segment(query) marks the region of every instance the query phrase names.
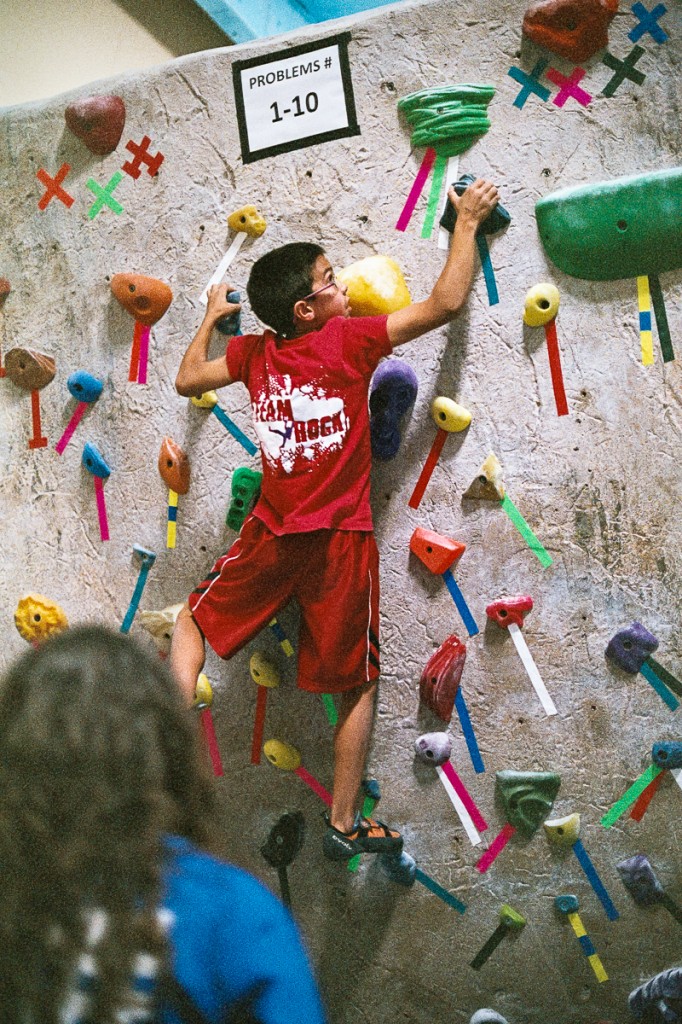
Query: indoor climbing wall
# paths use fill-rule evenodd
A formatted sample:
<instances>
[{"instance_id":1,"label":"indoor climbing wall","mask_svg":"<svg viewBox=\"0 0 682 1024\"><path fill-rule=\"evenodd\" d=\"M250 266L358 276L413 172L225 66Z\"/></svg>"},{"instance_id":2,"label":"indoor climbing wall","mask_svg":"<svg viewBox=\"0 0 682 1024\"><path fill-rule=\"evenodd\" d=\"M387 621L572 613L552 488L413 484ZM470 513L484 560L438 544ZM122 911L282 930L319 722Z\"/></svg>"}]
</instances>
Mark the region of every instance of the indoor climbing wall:
<instances>
[{"instance_id":1,"label":"indoor climbing wall","mask_svg":"<svg viewBox=\"0 0 682 1024\"><path fill-rule=\"evenodd\" d=\"M382 561L381 684L365 802L404 833L406 858L337 866L322 859L322 815L331 785L334 700L295 691L296 612L289 608L227 665L209 654L196 714L212 760L231 857L288 896L303 928L334 1023L464 1021L480 1006L492 1006L513 1024L586 1024L627 1020L627 993L680 958L682 772L676 766L682 672L680 479L682 317L679 139L680 22L662 3L585 3L569 31L560 9L527 15L517 2L407 5L281 38L192 57L0 116L3 251L0 260L0 488L3 516L0 598L5 663L46 631L84 620L105 621L167 651L175 610L232 540L258 483L256 436L241 384L192 404L173 389L180 358L202 318L206 284L224 274L242 296L252 262L271 247L293 240L319 240L338 269L377 255L395 260L414 300L427 295L443 263L448 234L440 225L445 184L481 175L496 181L503 207L476 242L480 264L471 297L453 325L401 348L402 369L382 370L376 389L403 386L402 441L390 437L374 466L373 508ZM357 310L369 289L349 270ZM246 303L240 329L258 329Z\"/></svg>"}]
</instances>

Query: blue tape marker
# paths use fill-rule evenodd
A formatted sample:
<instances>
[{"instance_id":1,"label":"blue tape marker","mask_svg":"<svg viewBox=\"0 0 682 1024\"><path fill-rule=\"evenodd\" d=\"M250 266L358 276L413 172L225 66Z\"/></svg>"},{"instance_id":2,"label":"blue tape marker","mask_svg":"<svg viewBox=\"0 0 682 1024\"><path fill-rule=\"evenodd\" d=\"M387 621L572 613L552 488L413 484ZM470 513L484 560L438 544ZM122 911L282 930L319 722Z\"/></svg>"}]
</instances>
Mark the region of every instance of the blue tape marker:
<instances>
[{"instance_id":1,"label":"blue tape marker","mask_svg":"<svg viewBox=\"0 0 682 1024\"><path fill-rule=\"evenodd\" d=\"M177 522L178 510L177 505L168 505L168 522Z\"/></svg>"},{"instance_id":2,"label":"blue tape marker","mask_svg":"<svg viewBox=\"0 0 682 1024\"><path fill-rule=\"evenodd\" d=\"M652 319L650 310L643 310L639 312L639 323L640 331L652 331Z\"/></svg>"},{"instance_id":3,"label":"blue tape marker","mask_svg":"<svg viewBox=\"0 0 682 1024\"><path fill-rule=\"evenodd\" d=\"M550 90L539 84L539 79L549 65L547 60L539 60L529 74L516 66L512 66L506 74L523 87L513 102L514 107L522 109L531 94L537 94L544 102L550 97Z\"/></svg>"},{"instance_id":4,"label":"blue tape marker","mask_svg":"<svg viewBox=\"0 0 682 1024\"><path fill-rule=\"evenodd\" d=\"M455 705L474 770L479 774L485 772L485 767L482 759L463 694L461 686L459 686L455 699Z\"/></svg>"},{"instance_id":5,"label":"blue tape marker","mask_svg":"<svg viewBox=\"0 0 682 1024\"><path fill-rule=\"evenodd\" d=\"M582 935L578 936L578 940L586 956L591 956L595 954L596 950L592 942L592 941L588 935Z\"/></svg>"},{"instance_id":6,"label":"blue tape marker","mask_svg":"<svg viewBox=\"0 0 682 1024\"><path fill-rule=\"evenodd\" d=\"M493 268L486 237L482 234L476 236L476 242L481 262L488 296L489 304L491 306L499 303L499 297Z\"/></svg>"},{"instance_id":7,"label":"blue tape marker","mask_svg":"<svg viewBox=\"0 0 682 1024\"><path fill-rule=\"evenodd\" d=\"M659 678L650 666L646 662L640 667L640 672L670 709L675 712L679 706L679 702L672 692L668 688Z\"/></svg>"},{"instance_id":8,"label":"blue tape marker","mask_svg":"<svg viewBox=\"0 0 682 1024\"><path fill-rule=\"evenodd\" d=\"M666 13L667 9L663 3L657 4L651 11L647 10L641 2L636 2L631 8L632 13L637 17L639 24L628 33L628 37L632 42L636 42L647 32L659 45L666 41L668 36L664 29L658 23L658 19Z\"/></svg>"},{"instance_id":9,"label":"blue tape marker","mask_svg":"<svg viewBox=\"0 0 682 1024\"><path fill-rule=\"evenodd\" d=\"M602 905L609 920L616 920L620 916L609 896L588 854L580 840L577 840L573 845L573 850L589 882Z\"/></svg>"},{"instance_id":10,"label":"blue tape marker","mask_svg":"<svg viewBox=\"0 0 682 1024\"><path fill-rule=\"evenodd\" d=\"M458 610L470 637L477 635L480 631L477 625L461 591L450 569L448 569L442 575L448 589Z\"/></svg>"},{"instance_id":11,"label":"blue tape marker","mask_svg":"<svg viewBox=\"0 0 682 1024\"><path fill-rule=\"evenodd\" d=\"M428 889L461 914L465 912L466 906L450 893L417 867L415 870L415 880L419 881Z\"/></svg>"},{"instance_id":12,"label":"blue tape marker","mask_svg":"<svg viewBox=\"0 0 682 1024\"><path fill-rule=\"evenodd\" d=\"M221 423L228 431L245 449L251 455L255 455L258 451L257 447L253 443L217 404L211 409Z\"/></svg>"},{"instance_id":13,"label":"blue tape marker","mask_svg":"<svg viewBox=\"0 0 682 1024\"><path fill-rule=\"evenodd\" d=\"M153 563L153 559L143 561L139 573L138 578L131 600L120 629L121 633L127 634L131 627L135 615L140 602L150 568Z\"/></svg>"}]
</instances>

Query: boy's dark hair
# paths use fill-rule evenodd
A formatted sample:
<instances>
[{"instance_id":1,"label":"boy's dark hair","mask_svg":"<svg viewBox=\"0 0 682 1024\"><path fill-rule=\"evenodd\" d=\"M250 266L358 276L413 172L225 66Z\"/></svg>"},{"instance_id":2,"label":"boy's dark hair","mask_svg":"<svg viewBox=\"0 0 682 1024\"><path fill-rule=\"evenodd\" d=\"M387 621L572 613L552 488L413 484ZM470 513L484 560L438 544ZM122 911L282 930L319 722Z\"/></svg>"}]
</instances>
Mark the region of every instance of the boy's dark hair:
<instances>
[{"instance_id":1,"label":"boy's dark hair","mask_svg":"<svg viewBox=\"0 0 682 1024\"><path fill-rule=\"evenodd\" d=\"M323 249L315 243L297 242L279 247L264 255L253 265L246 290L252 310L261 321L283 337L291 336L293 329L293 308L295 303L310 293L312 286L313 268L318 257L324 255Z\"/></svg>"}]
</instances>

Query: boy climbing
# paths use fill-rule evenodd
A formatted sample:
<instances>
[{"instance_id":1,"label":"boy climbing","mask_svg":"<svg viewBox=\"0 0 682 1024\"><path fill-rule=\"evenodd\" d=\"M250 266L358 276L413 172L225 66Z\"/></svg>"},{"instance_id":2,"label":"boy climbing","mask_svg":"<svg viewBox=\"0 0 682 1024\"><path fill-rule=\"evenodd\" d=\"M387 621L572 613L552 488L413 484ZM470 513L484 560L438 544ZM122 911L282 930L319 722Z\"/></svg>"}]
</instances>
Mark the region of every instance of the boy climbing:
<instances>
[{"instance_id":1,"label":"boy climbing","mask_svg":"<svg viewBox=\"0 0 682 1024\"><path fill-rule=\"evenodd\" d=\"M330 263L319 245L292 242L267 254L254 264L246 290L254 313L270 328L262 334L232 337L224 357L208 359L209 342L216 322L240 309L226 300L231 285L212 286L204 319L182 360L175 384L179 394L188 398L241 380L248 388L262 456L262 495L233 545L194 591L176 620L170 662L182 691L190 703L204 662L206 639L219 656L228 659L260 631L293 596L302 608L298 647L298 687L308 691L340 695L335 739L333 801L323 842L325 856L344 861L361 852L401 852L403 839L395 829L357 815L358 795L370 741L379 668L379 590L378 557L369 504L371 460L368 403L369 383L378 362L395 348L449 322L465 303L473 277L476 230L498 203L497 188L480 178L459 198L451 187L448 195L458 214L447 261L429 297L386 316L351 318L346 286L337 285Z\"/></svg>"}]
</instances>

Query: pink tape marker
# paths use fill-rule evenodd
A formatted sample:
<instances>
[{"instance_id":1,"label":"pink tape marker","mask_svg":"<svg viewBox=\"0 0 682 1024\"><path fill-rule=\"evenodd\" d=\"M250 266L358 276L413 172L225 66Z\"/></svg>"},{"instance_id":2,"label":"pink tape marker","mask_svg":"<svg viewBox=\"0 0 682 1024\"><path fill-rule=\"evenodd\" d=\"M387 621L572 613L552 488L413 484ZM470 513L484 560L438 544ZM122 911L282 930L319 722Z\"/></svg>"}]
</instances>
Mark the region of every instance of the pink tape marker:
<instances>
[{"instance_id":1,"label":"pink tape marker","mask_svg":"<svg viewBox=\"0 0 682 1024\"><path fill-rule=\"evenodd\" d=\"M471 817L474 824L479 831L484 831L489 827L467 789L450 761L446 761L442 766L443 772L447 777L460 798L466 809Z\"/></svg>"},{"instance_id":2,"label":"pink tape marker","mask_svg":"<svg viewBox=\"0 0 682 1024\"><path fill-rule=\"evenodd\" d=\"M485 873L499 855L516 832L516 828L507 822L499 833L495 838L489 847L476 864L476 869L481 873Z\"/></svg>"},{"instance_id":3,"label":"pink tape marker","mask_svg":"<svg viewBox=\"0 0 682 1024\"><path fill-rule=\"evenodd\" d=\"M436 154L435 150L431 148L427 148L416 177L402 211L396 224L396 229L403 232L406 230L427 180L436 158Z\"/></svg>"}]
</instances>

